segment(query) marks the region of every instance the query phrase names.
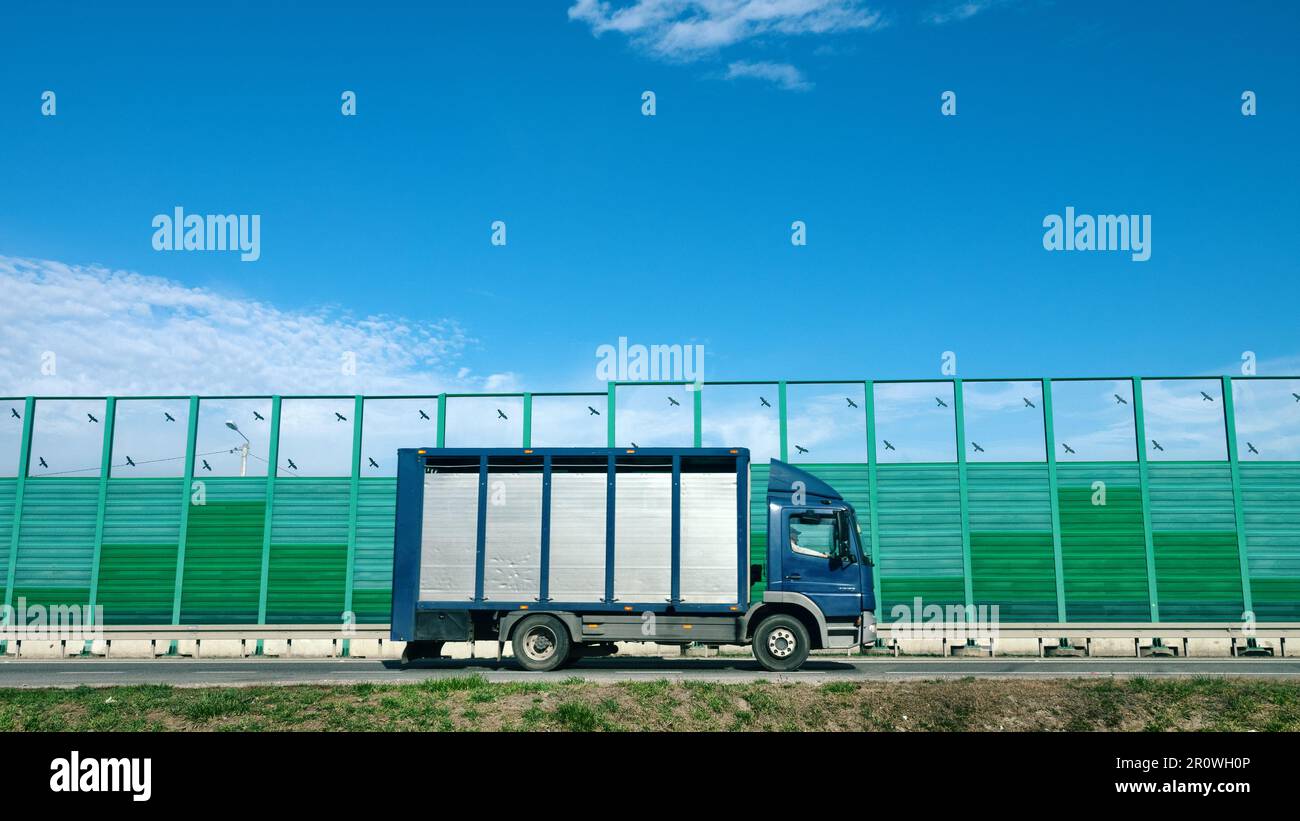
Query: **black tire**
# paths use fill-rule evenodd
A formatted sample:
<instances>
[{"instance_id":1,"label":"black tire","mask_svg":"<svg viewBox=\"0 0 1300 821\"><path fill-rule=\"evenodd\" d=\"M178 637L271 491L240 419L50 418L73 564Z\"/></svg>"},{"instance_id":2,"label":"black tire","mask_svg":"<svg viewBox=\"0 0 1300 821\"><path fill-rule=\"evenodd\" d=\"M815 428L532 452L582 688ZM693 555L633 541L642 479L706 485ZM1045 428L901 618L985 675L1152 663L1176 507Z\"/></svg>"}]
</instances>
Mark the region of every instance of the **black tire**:
<instances>
[{"instance_id":1,"label":"black tire","mask_svg":"<svg viewBox=\"0 0 1300 821\"><path fill-rule=\"evenodd\" d=\"M440 658L444 643L443 641L415 641L406 643L400 662L404 665L424 659L433 659Z\"/></svg>"},{"instance_id":2,"label":"black tire","mask_svg":"<svg viewBox=\"0 0 1300 821\"><path fill-rule=\"evenodd\" d=\"M525 618L515 627L512 637L513 653L517 663L526 671L547 672L557 669L569 661L572 643L567 629L559 619L549 615L537 614Z\"/></svg>"},{"instance_id":3,"label":"black tire","mask_svg":"<svg viewBox=\"0 0 1300 821\"><path fill-rule=\"evenodd\" d=\"M765 670L773 672L790 672L798 669L807 660L811 647L810 635L802 622L790 615L778 614L764 619L758 626L754 634L753 643L754 656Z\"/></svg>"}]
</instances>

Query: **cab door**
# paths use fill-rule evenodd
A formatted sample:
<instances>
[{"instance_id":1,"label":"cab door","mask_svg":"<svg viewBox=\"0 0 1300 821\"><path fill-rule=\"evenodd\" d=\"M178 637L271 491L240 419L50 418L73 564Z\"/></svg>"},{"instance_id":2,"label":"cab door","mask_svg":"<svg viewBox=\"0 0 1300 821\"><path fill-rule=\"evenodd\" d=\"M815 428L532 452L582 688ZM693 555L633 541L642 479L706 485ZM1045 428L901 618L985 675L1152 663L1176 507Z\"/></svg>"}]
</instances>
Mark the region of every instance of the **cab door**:
<instances>
[{"instance_id":1,"label":"cab door","mask_svg":"<svg viewBox=\"0 0 1300 821\"><path fill-rule=\"evenodd\" d=\"M801 593L813 600L828 618L856 617L862 612L861 575L849 531L849 519L845 512L829 508L790 508L781 512L781 561L780 578L773 580L781 591Z\"/></svg>"}]
</instances>

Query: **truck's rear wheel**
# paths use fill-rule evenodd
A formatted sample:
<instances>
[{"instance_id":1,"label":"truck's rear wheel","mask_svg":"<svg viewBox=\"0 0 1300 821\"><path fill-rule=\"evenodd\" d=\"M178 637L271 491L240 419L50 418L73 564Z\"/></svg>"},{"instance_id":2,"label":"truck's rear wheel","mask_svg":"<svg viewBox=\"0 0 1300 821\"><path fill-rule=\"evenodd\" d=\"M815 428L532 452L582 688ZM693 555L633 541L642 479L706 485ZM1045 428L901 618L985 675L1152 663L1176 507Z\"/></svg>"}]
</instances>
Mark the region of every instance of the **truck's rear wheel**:
<instances>
[{"instance_id":1,"label":"truck's rear wheel","mask_svg":"<svg viewBox=\"0 0 1300 821\"><path fill-rule=\"evenodd\" d=\"M796 617L779 614L766 618L759 625L753 637L753 652L760 665L766 670L774 672L787 672L796 670L808 659L811 643L807 629Z\"/></svg>"},{"instance_id":2,"label":"truck's rear wheel","mask_svg":"<svg viewBox=\"0 0 1300 821\"><path fill-rule=\"evenodd\" d=\"M552 616L539 614L527 617L513 631L512 646L515 659L526 670L544 672L554 670L570 660L571 641L567 629L560 620Z\"/></svg>"}]
</instances>

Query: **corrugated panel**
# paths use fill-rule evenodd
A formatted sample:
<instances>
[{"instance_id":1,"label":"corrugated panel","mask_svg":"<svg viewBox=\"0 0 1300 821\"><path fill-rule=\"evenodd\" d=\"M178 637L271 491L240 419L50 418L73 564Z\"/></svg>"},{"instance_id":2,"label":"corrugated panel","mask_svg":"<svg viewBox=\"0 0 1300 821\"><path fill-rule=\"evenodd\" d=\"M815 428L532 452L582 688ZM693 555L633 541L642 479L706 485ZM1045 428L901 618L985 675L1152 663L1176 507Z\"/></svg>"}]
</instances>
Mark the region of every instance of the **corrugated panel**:
<instances>
[{"instance_id":1,"label":"corrugated panel","mask_svg":"<svg viewBox=\"0 0 1300 821\"><path fill-rule=\"evenodd\" d=\"M62 477L57 478L28 478L25 486L13 601L16 606L20 598L26 598L27 605L88 605L98 507L98 478Z\"/></svg>"},{"instance_id":2,"label":"corrugated panel","mask_svg":"<svg viewBox=\"0 0 1300 821\"><path fill-rule=\"evenodd\" d=\"M1138 467L1136 463L1081 463L1058 464L1058 487L1067 621L1149 621L1151 616L1148 595L1145 540ZM1105 483L1106 505L1093 505L1093 482Z\"/></svg>"},{"instance_id":3,"label":"corrugated panel","mask_svg":"<svg viewBox=\"0 0 1300 821\"><path fill-rule=\"evenodd\" d=\"M1051 497L1047 464L986 464L968 464L968 505L974 604L998 606L998 619L1002 621L1055 621L1057 617L1055 568L1051 512Z\"/></svg>"},{"instance_id":4,"label":"corrugated panel","mask_svg":"<svg viewBox=\"0 0 1300 821\"><path fill-rule=\"evenodd\" d=\"M1149 465L1149 493L1156 572L1159 616L1164 621L1241 621L1244 611L1230 467L1226 462L1154 462Z\"/></svg>"},{"instance_id":5,"label":"corrugated panel","mask_svg":"<svg viewBox=\"0 0 1300 821\"><path fill-rule=\"evenodd\" d=\"M7 582L7 571L13 528L13 520L17 480L13 478L0 478L0 603L3 603L6 591L5 586Z\"/></svg>"},{"instance_id":6,"label":"corrugated panel","mask_svg":"<svg viewBox=\"0 0 1300 821\"><path fill-rule=\"evenodd\" d=\"M103 605L104 624L169 624L172 619L177 555L184 479L110 479L108 483L96 603Z\"/></svg>"},{"instance_id":7,"label":"corrugated panel","mask_svg":"<svg viewBox=\"0 0 1300 821\"><path fill-rule=\"evenodd\" d=\"M767 534L767 508L766 504L767 488L770 472L770 464L752 464L750 478L750 527L751 531L750 552L750 564L762 566L762 574L759 581L751 585L750 596L751 602L761 600L766 584Z\"/></svg>"},{"instance_id":8,"label":"corrugated panel","mask_svg":"<svg viewBox=\"0 0 1300 821\"><path fill-rule=\"evenodd\" d=\"M1300 463L1242 463L1239 467L1253 609L1259 621L1300 621Z\"/></svg>"},{"instance_id":9,"label":"corrugated panel","mask_svg":"<svg viewBox=\"0 0 1300 821\"><path fill-rule=\"evenodd\" d=\"M359 484L352 608L358 623L385 623L391 619L391 593L393 562L396 478L362 478Z\"/></svg>"},{"instance_id":10,"label":"corrugated panel","mask_svg":"<svg viewBox=\"0 0 1300 821\"><path fill-rule=\"evenodd\" d=\"M883 620L894 620L893 607L903 606L911 613L919 596L922 607L964 605L964 581L959 482L957 464L884 464L877 467L879 550L876 566L881 575L881 607L879 613Z\"/></svg>"},{"instance_id":11,"label":"corrugated panel","mask_svg":"<svg viewBox=\"0 0 1300 821\"><path fill-rule=\"evenodd\" d=\"M187 624L228 624L257 623L265 511L266 478L215 478L204 480L205 504L192 504L189 508L182 596L181 621Z\"/></svg>"},{"instance_id":12,"label":"corrugated panel","mask_svg":"<svg viewBox=\"0 0 1300 821\"><path fill-rule=\"evenodd\" d=\"M343 619L349 520L350 480L345 478L277 479L274 496L266 618L267 622L275 624L306 623L341 623Z\"/></svg>"}]
</instances>

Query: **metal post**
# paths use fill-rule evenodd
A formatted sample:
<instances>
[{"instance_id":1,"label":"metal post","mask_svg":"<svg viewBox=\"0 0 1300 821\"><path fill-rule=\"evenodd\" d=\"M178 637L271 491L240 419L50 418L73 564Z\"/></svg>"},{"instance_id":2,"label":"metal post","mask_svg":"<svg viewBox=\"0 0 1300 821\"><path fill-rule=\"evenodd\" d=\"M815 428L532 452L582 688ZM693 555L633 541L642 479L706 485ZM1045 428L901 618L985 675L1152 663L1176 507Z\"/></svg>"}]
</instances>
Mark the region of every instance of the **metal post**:
<instances>
[{"instance_id":1,"label":"metal post","mask_svg":"<svg viewBox=\"0 0 1300 821\"><path fill-rule=\"evenodd\" d=\"M781 461L788 461L788 439L787 416L787 383L783 380L778 383L779 442L780 455Z\"/></svg>"},{"instance_id":2,"label":"metal post","mask_svg":"<svg viewBox=\"0 0 1300 821\"><path fill-rule=\"evenodd\" d=\"M436 431L436 445L439 449L445 447L446 416L447 398L446 392L439 395Z\"/></svg>"},{"instance_id":3,"label":"metal post","mask_svg":"<svg viewBox=\"0 0 1300 821\"><path fill-rule=\"evenodd\" d=\"M35 397L29 396L24 399L24 408L18 467L16 479L12 527L5 579L4 603L7 613L13 602L13 592L16 576L16 567L26 483L30 456L33 420L35 408ZM7 653L7 642L0 640L0 655Z\"/></svg>"},{"instance_id":4,"label":"metal post","mask_svg":"<svg viewBox=\"0 0 1300 821\"><path fill-rule=\"evenodd\" d=\"M864 384L864 403L866 419L866 432L868 451L869 513L869 532L871 555L873 565L872 572L877 621L881 620L883 609L879 531L877 461L876 439L877 435L874 408L874 382L868 379Z\"/></svg>"},{"instance_id":5,"label":"metal post","mask_svg":"<svg viewBox=\"0 0 1300 821\"><path fill-rule=\"evenodd\" d=\"M272 397L272 411L265 496L265 508L259 594L258 624L266 624L266 615L273 518L275 487L278 480L278 455L282 400L278 394ZM263 639L257 639L256 654L261 655L263 648Z\"/></svg>"},{"instance_id":6,"label":"metal post","mask_svg":"<svg viewBox=\"0 0 1300 821\"><path fill-rule=\"evenodd\" d=\"M89 608L86 623L93 624L98 591L99 571L101 561L108 481L111 473L111 462L116 406L116 397L108 396L105 403L103 439L98 489L92 561L88 602ZM87 641L85 646L88 651L92 642Z\"/></svg>"},{"instance_id":7,"label":"metal post","mask_svg":"<svg viewBox=\"0 0 1300 821\"><path fill-rule=\"evenodd\" d=\"M1140 492L1143 516L1147 577L1148 581L1150 610L1152 622L1159 622L1158 594L1151 517L1149 481L1149 471L1146 452L1146 437L1142 393L1142 380L1138 377L1132 377L1133 389L1135 430L1137 441Z\"/></svg>"},{"instance_id":8,"label":"metal post","mask_svg":"<svg viewBox=\"0 0 1300 821\"><path fill-rule=\"evenodd\" d=\"M356 624L356 617L353 612L353 587L354 583L360 476L363 441L364 396L360 395L354 396L352 456L349 486L348 533L343 614L343 625L345 630ZM344 638L341 653L345 658L350 652L350 640Z\"/></svg>"},{"instance_id":9,"label":"metal post","mask_svg":"<svg viewBox=\"0 0 1300 821\"><path fill-rule=\"evenodd\" d=\"M968 474L965 447L966 441L964 417L963 385L961 378L953 378L953 387L959 494L959 500L964 586L964 593L967 621L973 621L974 613L974 605L968 493Z\"/></svg>"},{"instance_id":10,"label":"metal post","mask_svg":"<svg viewBox=\"0 0 1300 821\"><path fill-rule=\"evenodd\" d=\"M1253 612L1253 600L1251 586L1247 534L1242 496L1235 419L1235 408L1232 379L1225 375L1222 379L1223 402L1227 448L1230 470L1239 561L1243 598L1243 609L1246 613Z\"/></svg>"},{"instance_id":11,"label":"metal post","mask_svg":"<svg viewBox=\"0 0 1300 821\"><path fill-rule=\"evenodd\" d=\"M617 383L613 381L607 382L607 447L611 448L616 447L616 426L615 422L616 400L616 391Z\"/></svg>"},{"instance_id":12,"label":"metal post","mask_svg":"<svg viewBox=\"0 0 1300 821\"><path fill-rule=\"evenodd\" d=\"M523 419L522 448L531 448L532 430L532 394L526 391L523 395Z\"/></svg>"},{"instance_id":13,"label":"metal post","mask_svg":"<svg viewBox=\"0 0 1300 821\"><path fill-rule=\"evenodd\" d=\"M1051 379L1042 379L1042 406L1050 502L1057 613L1058 622L1066 622L1066 615L1062 538L1058 480L1055 447L1054 422Z\"/></svg>"},{"instance_id":14,"label":"metal post","mask_svg":"<svg viewBox=\"0 0 1300 821\"><path fill-rule=\"evenodd\" d=\"M702 447L702 394L704 389L702 383L696 385L693 391L693 446L697 448Z\"/></svg>"},{"instance_id":15,"label":"metal post","mask_svg":"<svg viewBox=\"0 0 1300 821\"><path fill-rule=\"evenodd\" d=\"M193 490L197 430L200 407L200 399L196 396L190 396L187 424L187 440L183 480L173 601L172 624L177 625L181 623L181 608L189 515ZM176 649L173 641L172 650Z\"/></svg>"}]
</instances>

